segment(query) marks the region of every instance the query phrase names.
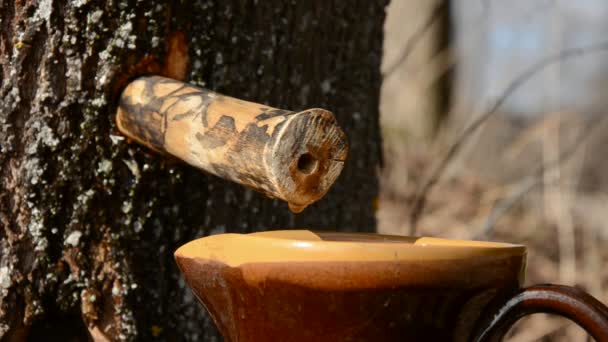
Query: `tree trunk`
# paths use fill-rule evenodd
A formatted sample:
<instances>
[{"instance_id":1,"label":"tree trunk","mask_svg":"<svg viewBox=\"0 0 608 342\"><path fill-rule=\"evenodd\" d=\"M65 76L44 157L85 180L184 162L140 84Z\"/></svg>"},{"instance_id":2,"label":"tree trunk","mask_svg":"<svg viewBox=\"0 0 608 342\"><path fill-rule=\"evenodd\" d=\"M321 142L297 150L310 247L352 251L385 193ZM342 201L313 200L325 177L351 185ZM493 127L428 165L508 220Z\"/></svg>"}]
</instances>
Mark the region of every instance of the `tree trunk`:
<instances>
[{"instance_id":1,"label":"tree trunk","mask_svg":"<svg viewBox=\"0 0 608 342\"><path fill-rule=\"evenodd\" d=\"M83 340L89 336L96 340L218 340L213 324L183 282L171 253L186 241L213 233L302 227L354 231L375 230L374 203L377 192L376 170L381 156L378 123L379 70L385 1L340 1L178 1L156 4L152 1L44 0L0 0L0 302L0 340L50 340ZM172 67L166 57L184 52L187 47L190 62L186 80L232 96L294 111L317 105L332 110L350 140L349 158L343 172L327 196L298 215L290 213L285 204L161 156L122 138L114 123L117 96L128 78L145 73L180 74L182 66Z\"/></svg>"}]
</instances>

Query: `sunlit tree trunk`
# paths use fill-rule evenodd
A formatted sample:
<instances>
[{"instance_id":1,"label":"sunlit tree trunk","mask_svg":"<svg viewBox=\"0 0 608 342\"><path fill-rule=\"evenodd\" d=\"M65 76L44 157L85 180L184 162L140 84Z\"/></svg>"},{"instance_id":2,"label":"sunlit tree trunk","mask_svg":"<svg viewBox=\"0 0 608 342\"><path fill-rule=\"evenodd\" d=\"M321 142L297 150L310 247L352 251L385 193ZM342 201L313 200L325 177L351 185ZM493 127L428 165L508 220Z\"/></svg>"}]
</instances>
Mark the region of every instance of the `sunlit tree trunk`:
<instances>
[{"instance_id":1,"label":"sunlit tree trunk","mask_svg":"<svg viewBox=\"0 0 608 342\"><path fill-rule=\"evenodd\" d=\"M0 339L83 340L89 336L96 340L217 340L213 324L182 281L171 255L177 246L196 237L214 233L301 227L369 232L375 228L374 202L377 192L376 170L381 156L378 120L379 69L385 1L177 1L173 2L77 0L70 2L56 0L24 1L0 0ZM131 144L118 133L113 120L119 86L130 77L147 72L167 72L166 57L177 49L186 50L190 60L186 80L233 96L294 110L317 106L332 110L350 139L350 157L341 176L325 198L296 216L288 211L286 205ZM176 45L167 43L167 37L182 37Z\"/></svg>"}]
</instances>

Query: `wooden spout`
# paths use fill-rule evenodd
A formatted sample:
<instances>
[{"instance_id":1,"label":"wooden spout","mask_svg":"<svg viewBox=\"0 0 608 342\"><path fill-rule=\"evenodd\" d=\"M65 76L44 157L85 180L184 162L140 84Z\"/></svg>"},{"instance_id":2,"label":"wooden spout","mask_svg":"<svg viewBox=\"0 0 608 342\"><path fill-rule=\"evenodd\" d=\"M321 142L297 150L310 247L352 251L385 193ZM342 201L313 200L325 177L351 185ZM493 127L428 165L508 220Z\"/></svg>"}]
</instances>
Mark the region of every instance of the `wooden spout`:
<instances>
[{"instance_id":1,"label":"wooden spout","mask_svg":"<svg viewBox=\"0 0 608 342\"><path fill-rule=\"evenodd\" d=\"M287 111L233 98L167 78L153 76L139 78L129 84L122 93L116 118L119 130L128 137L154 150L170 154L200 169L229 180L248 186L269 196L285 200L293 212L300 212L307 206L323 197L340 174L347 156L348 145L345 134L340 128L331 112L316 108L298 112Z\"/></svg>"}]
</instances>

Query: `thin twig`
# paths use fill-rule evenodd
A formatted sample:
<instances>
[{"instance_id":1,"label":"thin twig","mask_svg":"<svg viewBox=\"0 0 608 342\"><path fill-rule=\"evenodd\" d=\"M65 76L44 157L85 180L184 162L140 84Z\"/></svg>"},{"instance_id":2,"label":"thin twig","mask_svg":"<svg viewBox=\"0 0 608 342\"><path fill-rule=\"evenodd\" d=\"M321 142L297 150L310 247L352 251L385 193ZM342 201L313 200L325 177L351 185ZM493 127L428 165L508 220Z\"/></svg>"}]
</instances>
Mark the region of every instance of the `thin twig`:
<instances>
[{"instance_id":1,"label":"thin twig","mask_svg":"<svg viewBox=\"0 0 608 342\"><path fill-rule=\"evenodd\" d=\"M406 43L404 48L396 61L383 72L383 77L386 78L396 71L401 64L408 58L418 43L424 35L442 15L445 11L449 3L447 0L440 0L425 21L410 37Z\"/></svg>"},{"instance_id":2,"label":"thin twig","mask_svg":"<svg viewBox=\"0 0 608 342\"><path fill-rule=\"evenodd\" d=\"M502 94L486 112L481 115L465 128L450 147L445 155L433 170L429 177L415 197L410 217L410 232L413 236L416 232L416 226L421 214L424 210L428 194L439 180L449 164L459 151L468 138L489 118L494 115L506 100L523 84L545 68L556 63L595 52L599 52L608 50L608 42L603 42L599 44L584 47L564 49L559 53L541 60L530 67L523 72L510 83Z\"/></svg>"},{"instance_id":3,"label":"thin twig","mask_svg":"<svg viewBox=\"0 0 608 342\"><path fill-rule=\"evenodd\" d=\"M537 178L531 177L527 177L523 182L519 183L515 190L510 195L504 199L499 201L492 209L485 222L481 230L473 239L480 240L487 239L498 221L505 214L527 194L540 184Z\"/></svg>"},{"instance_id":4,"label":"thin twig","mask_svg":"<svg viewBox=\"0 0 608 342\"><path fill-rule=\"evenodd\" d=\"M474 239L480 239L487 238L491 233L500 218L506 214L511 209L531 191L535 188L543 183L543 172L547 172L559 167L570 160L582 145L592 137L596 131L600 129L607 120L603 117L602 120L589 120L573 143L567 148L563 150L556 159L539 165L527 176L519 184L511 194L497 203L493 208L479 233ZM557 176L549 180L550 183L558 180Z\"/></svg>"}]
</instances>

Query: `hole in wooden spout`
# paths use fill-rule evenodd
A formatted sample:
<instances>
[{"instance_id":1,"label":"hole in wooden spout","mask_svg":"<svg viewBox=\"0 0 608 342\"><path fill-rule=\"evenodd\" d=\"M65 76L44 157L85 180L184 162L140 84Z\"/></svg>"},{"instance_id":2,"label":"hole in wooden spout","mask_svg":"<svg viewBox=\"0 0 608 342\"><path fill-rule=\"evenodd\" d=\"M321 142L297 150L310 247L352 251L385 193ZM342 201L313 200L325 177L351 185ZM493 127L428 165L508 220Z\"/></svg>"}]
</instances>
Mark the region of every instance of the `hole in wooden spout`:
<instances>
[{"instance_id":1,"label":"hole in wooden spout","mask_svg":"<svg viewBox=\"0 0 608 342\"><path fill-rule=\"evenodd\" d=\"M303 153L299 158L297 163L297 167L299 171L306 174L310 174L316 169L318 162L312 155L308 153Z\"/></svg>"}]
</instances>

